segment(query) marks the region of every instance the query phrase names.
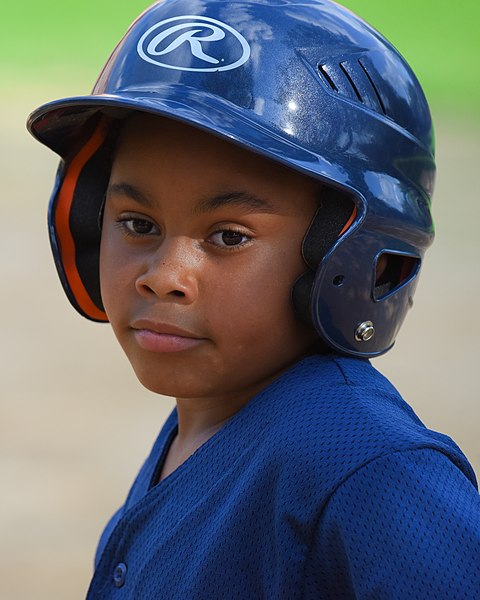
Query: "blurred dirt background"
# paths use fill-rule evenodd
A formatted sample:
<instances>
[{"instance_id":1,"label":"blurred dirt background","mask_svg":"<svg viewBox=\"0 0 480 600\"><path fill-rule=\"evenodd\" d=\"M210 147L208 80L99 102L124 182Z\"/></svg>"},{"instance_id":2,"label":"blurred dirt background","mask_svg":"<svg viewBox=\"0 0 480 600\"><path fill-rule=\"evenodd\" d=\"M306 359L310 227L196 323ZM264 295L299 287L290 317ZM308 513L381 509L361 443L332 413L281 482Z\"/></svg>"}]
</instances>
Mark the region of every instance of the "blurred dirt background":
<instances>
[{"instance_id":1,"label":"blurred dirt background","mask_svg":"<svg viewBox=\"0 0 480 600\"><path fill-rule=\"evenodd\" d=\"M98 537L108 517L121 504L136 473L174 402L151 394L140 386L107 326L93 324L78 316L66 301L51 260L46 228L46 207L58 159L31 139L23 127L28 112L44 101L87 90L99 67L94 67L80 86L72 75L53 77L51 72L42 84L29 85L21 78L2 85L0 98L0 189L1 195L0 242L1 302L4 324L0 340L1 375L0 387L0 598L8 600L84 599L92 571L93 556ZM446 107L441 101L435 111L439 171L434 202L438 240L428 254L412 311L393 351L373 363L394 382L423 421L431 428L448 433L461 446L480 476L480 408L478 386L480 272L477 259L480 250L479 221L480 112Z\"/></svg>"}]
</instances>

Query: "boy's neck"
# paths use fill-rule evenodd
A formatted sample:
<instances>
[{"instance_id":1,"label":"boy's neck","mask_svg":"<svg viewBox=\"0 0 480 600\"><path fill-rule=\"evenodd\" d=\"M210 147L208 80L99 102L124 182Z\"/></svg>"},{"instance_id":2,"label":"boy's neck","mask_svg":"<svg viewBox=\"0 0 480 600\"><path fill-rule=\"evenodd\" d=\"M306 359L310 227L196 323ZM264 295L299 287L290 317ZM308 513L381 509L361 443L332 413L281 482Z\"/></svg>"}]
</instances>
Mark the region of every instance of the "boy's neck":
<instances>
[{"instance_id":1,"label":"boy's neck","mask_svg":"<svg viewBox=\"0 0 480 600\"><path fill-rule=\"evenodd\" d=\"M244 392L240 395L223 398L177 398L178 432L177 438L180 443L188 443L197 438L204 438L205 441L220 429L229 419L246 405L256 392L248 390L248 394Z\"/></svg>"},{"instance_id":2,"label":"boy's neck","mask_svg":"<svg viewBox=\"0 0 480 600\"><path fill-rule=\"evenodd\" d=\"M241 396L225 398L191 398L185 399L177 398L178 431L169 448L162 467L159 481L171 474L175 470L218 431L229 419L246 405L256 392Z\"/></svg>"},{"instance_id":3,"label":"boy's neck","mask_svg":"<svg viewBox=\"0 0 480 600\"><path fill-rule=\"evenodd\" d=\"M263 389L269 385L292 365L288 364L268 378L234 394L213 397L191 398L176 398L178 423L178 431L168 451L161 476L162 479L178 467L192 454L225 425L227 421L243 408L256 395Z\"/></svg>"}]
</instances>

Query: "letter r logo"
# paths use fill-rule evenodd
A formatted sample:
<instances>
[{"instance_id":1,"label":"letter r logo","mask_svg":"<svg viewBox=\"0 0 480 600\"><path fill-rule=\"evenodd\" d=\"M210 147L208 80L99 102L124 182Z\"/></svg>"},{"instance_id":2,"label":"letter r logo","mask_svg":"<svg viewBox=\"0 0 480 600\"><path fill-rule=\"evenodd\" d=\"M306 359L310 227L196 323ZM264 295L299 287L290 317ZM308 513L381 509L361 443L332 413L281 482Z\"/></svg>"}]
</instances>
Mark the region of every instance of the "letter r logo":
<instances>
[{"instance_id":1,"label":"letter r logo","mask_svg":"<svg viewBox=\"0 0 480 600\"><path fill-rule=\"evenodd\" d=\"M137 50L140 57L147 62L161 67L178 70L208 72L224 71L234 69L244 64L250 58L250 47L244 37L237 31L228 25L212 18L197 16L180 16L164 20L151 27L143 34L138 43ZM227 40L228 44L214 45L223 40ZM226 49L235 56L224 56ZM192 64L192 57L196 60ZM204 50L208 45L208 51Z\"/></svg>"}]
</instances>

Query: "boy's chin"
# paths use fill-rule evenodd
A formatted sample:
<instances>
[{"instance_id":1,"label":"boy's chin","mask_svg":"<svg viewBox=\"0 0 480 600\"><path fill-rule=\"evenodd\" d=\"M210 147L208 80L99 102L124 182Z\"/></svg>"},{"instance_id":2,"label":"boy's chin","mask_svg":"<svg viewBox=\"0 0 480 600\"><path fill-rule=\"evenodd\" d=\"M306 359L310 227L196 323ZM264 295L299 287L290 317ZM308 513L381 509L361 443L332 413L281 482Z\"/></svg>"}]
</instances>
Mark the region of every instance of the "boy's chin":
<instances>
[{"instance_id":1,"label":"boy's chin","mask_svg":"<svg viewBox=\"0 0 480 600\"><path fill-rule=\"evenodd\" d=\"M140 384L148 390L156 394L175 398L180 397L184 397L185 392L190 391L184 388L187 387L173 382L167 377L154 377L150 374L146 374L139 372L134 368L134 371Z\"/></svg>"},{"instance_id":2,"label":"boy's chin","mask_svg":"<svg viewBox=\"0 0 480 600\"><path fill-rule=\"evenodd\" d=\"M232 376L222 376L209 369L204 369L202 373L176 373L171 371L166 373L160 373L151 369L134 368L134 371L140 383L148 390L159 395L185 400L198 400L210 401L214 400L221 403L232 401L240 397L247 399L254 396L256 392L264 386L260 384L250 386L234 381ZM267 385L268 379L264 384Z\"/></svg>"},{"instance_id":3,"label":"boy's chin","mask_svg":"<svg viewBox=\"0 0 480 600\"><path fill-rule=\"evenodd\" d=\"M174 373L166 374L162 374L157 371L152 372L151 369L136 368L133 366L137 378L142 385L150 391L156 394L169 397L186 399L189 398L200 398L216 396L219 389L208 382L201 382L180 376L176 377Z\"/></svg>"}]
</instances>

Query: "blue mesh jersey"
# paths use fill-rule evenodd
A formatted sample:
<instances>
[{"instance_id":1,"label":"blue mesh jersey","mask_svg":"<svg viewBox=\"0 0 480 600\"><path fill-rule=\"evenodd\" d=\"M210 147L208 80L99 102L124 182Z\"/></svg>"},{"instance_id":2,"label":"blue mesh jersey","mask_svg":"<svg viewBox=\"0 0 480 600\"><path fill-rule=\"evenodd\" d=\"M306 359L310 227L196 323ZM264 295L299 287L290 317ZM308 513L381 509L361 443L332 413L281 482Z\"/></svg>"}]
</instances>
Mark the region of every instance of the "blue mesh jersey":
<instances>
[{"instance_id":1,"label":"blue mesh jersey","mask_svg":"<svg viewBox=\"0 0 480 600\"><path fill-rule=\"evenodd\" d=\"M172 474L154 486L163 459L177 428L176 411L171 414L136 480L125 503L106 528L99 545L95 570L88 599L242 600L425 599L480 599L480 499L474 474L465 456L449 437L426 428L392 386L367 361L330 355L305 358L260 393Z\"/></svg>"}]
</instances>

